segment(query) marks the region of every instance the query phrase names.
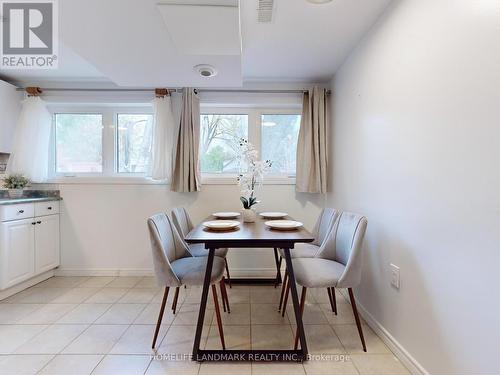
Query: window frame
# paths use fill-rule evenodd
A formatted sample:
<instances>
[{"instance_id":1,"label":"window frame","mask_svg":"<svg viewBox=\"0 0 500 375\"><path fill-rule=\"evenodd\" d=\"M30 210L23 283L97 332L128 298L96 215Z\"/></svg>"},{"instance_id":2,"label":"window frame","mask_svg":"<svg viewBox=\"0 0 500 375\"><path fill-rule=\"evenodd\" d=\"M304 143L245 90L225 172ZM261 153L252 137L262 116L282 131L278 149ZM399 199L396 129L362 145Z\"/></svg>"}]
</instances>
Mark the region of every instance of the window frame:
<instances>
[{"instance_id":1,"label":"window frame","mask_svg":"<svg viewBox=\"0 0 500 375\"><path fill-rule=\"evenodd\" d=\"M262 122L261 120L263 115L301 115L301 109L297 108L264 108L244 107L212 106L204 106L202 104L200 110L200 115L207 114L248 115L248 139L256 148L259 152L260 157L262 154L262 144L261 140L262 132ZM232 185L237 184L237 174L224 173L224 174L201 173L201 183L207 185ZM294 185L296 180L296 175L274 174L266 174L264 178L264 184L271 185Z\"/></svg>"},{"instance_id":2,"label":"window frame","mask_svg":"<svg viewBox=\"0 0 500 375\"><path fill-rule=\"evenodd\" d=\"M146 177L146 173L132 173L118 172L118 114L153 114L153 108L150 103L112 104L103 104L89 105L78 103L61 105L55 104L49 105L49 111L52 116L52 123L49 162L49 183L66 184L119 184L140 185L144 184L161 185L168 184L163 181L156 181ZM102 138L102 158L103 168L102 173L56 173L56 145L55 114L101 114L103 119ZM301 108L295 107L290 108L241 106L221 106L210 103L200 103L200 114L237 114L248 115L248 139L259 151L259 155L262 155L261 145L262 126L261 121L262 115L301 115ZM236 174L209 174L200 172L202 185L237 185ZM267 174L264 179L264 185L295 185L295 175Z\"/></svg>"},{"instance_id":3,"label":"window frame","mask_svg":"<svg viewBox=\"0 0 500 375\"><path fill-rule=\"evenodd\" d=\"M153 115L153 109L151 104L145 103L144 104L108 105L77 105L49 106L49 111L52 117L52 121L49 163L49 183L100 183L149 184L161 184L165 182L150 180L145 173L127 173L118 171L118 114L144 114ZM57 158L56 129L55 114L100 114L102 118L102 173L96 173L89 172L71 173L57 172Z\"/></svg>"}]
</instances>

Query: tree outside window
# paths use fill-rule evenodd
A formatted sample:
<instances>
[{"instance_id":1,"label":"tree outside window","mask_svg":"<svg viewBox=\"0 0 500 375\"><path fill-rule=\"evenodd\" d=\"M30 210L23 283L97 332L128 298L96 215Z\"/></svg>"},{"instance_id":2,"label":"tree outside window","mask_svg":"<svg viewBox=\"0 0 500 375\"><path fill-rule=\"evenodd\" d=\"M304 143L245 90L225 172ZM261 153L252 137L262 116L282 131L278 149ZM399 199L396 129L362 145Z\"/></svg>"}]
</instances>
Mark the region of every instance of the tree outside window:
<instances>
[{"instance_id":1,"label":"tree outside window","mask_svg":"<svg viewBox=\"0 0 500 375\"><path fill-rule=\"evenodd\" d=\"M200 117L201 128L200 135L200 166L203 173L238 173L238 162L237 157L239 149L239 143L242 138L248 138L248 115L234 114L202 114Z\"/></svg>"}]
</instances>

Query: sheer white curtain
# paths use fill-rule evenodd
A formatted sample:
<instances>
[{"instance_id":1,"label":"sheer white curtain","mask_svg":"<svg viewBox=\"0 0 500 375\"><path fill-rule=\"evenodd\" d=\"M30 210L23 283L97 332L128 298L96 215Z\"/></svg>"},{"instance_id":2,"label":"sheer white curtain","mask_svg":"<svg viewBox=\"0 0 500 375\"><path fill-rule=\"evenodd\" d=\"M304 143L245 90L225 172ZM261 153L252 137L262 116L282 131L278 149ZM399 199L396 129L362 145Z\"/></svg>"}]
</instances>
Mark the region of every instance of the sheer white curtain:
<instances>
[{"instance_id":1,"label":"sheer white curtain","mask_svg":"<svg viewBox=\"0 0 500 375\"><path fill-rule=\"evenodd\" d=\"M168 182L171 180L172 170L172 152L175 123L172 111L171 96L164 96L153 100L154 119L152 151L152 155L150 165L150 177L155 180L164 180Z\"/></svg>"},{"instance_id":2,"label":"sheer white curtain","mask_svg":"<svg viewBox=\"0 0 500 375\"><path fill-rule=\"evenodd\" d=\"M11 174L16 173L22 174L29 178L32 182L38 183L47 181L48 175L49 146L52 120L50 112L48 111L44 102L40 97L33 96L25 99L23 103L14 138L14 143L7 167L7 172Z\"/></svg>"}]
</instances>

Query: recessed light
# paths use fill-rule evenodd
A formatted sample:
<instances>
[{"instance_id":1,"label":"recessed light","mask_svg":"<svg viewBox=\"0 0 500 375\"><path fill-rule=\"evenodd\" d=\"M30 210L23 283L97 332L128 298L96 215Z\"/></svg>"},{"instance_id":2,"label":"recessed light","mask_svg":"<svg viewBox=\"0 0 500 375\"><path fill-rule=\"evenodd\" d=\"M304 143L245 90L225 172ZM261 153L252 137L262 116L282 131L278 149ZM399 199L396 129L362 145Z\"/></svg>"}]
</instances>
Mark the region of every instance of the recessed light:
<instances>
[{"instance_id":1,"label":"recessed light","mask_svg":"<svg viewBox=\"0 0 500 375\"><path fill-rule=\"evenodd\" d=\"M205 78L209 78L217 75L217 71L213 66L205 64L202 64L194 66L194 70L202 77Z\"/></svg>"},{"instance_id":2,"label":"recessed light","mask_svg":"<svg viewBox=\"0 0 500 375\"><path fill-rule=\"evenodd\" d=\"M322 4L331 2L333 0L305 0L307 1L314 4Z\"/></svg>"}]
</instances>

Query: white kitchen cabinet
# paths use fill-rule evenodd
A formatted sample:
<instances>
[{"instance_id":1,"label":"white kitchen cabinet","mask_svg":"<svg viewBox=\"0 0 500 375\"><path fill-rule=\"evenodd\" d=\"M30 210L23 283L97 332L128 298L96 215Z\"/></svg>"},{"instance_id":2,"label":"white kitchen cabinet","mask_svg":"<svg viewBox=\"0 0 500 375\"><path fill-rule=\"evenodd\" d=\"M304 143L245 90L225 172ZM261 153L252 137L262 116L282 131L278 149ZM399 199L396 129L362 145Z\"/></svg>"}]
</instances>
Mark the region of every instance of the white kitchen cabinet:
<instances>
[{"instance_id":1,"label":"white kitchen cabinet","mask_svg":"<svg viewBox=\"0 0 500 375\"><path fill-rule=\"evenodd\" d=\"M1 288L4 289L10 287L30 278L35 275L35 231L34 218L3 222L0 230L1 244L1 267L2 271L1 280Z\"/></svg>"},{"instance_id":2,"label":"white kitchen cabinet","mask_svg":"<svg viewBox=\"0 0 500 375\"><path fill-rule=\"evenodd\" d=\"M0 206L0 290L4 290L31 278L58 267L60 263L59 202L54 200L49 202L27 203ZM36 213L50 213L42 216L36 216ZM32 217L25 218L26 214Z\"/></svg>"},{"instance_id":3,"label":"white kitchen cabinet","mask_svg":"<svg viewBox=\"0 0 500 375\"><path fill-rule=\"evenodd\" d=\"M16 91L16 87L4 81L0 80L0 153L10 153L12 147L15 128L17 124L21 108L21 102L23 95L21 92Z\"/></svg>"},{"instance_id":4,"label":"white kitchen cabinet","mask_svg":"<svg viewBox=\"0 0 500 375\"><path fill-rule=\"evenodd\" d=\"M36 217L35 234L35 272L38 274L53 269L59 265L59 215L52 215L50 216Z\"/></svg>"}]
</instances>

